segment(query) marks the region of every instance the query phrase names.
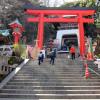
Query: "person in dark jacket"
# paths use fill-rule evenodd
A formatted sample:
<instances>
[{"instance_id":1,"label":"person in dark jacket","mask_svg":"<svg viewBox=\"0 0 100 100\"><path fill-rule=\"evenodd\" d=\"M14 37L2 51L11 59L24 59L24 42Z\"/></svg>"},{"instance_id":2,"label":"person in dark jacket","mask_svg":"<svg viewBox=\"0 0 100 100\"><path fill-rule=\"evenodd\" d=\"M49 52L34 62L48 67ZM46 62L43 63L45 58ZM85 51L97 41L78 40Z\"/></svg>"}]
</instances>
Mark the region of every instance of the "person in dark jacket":
<instances>
[{"instance_id":1,"label":"person in dark jacket","mask_svg":"<svg viewBox=\"0 0 100 100\"><path fill-rule=\"evenodd\" d=\"M56 51L54 50L52 50L50 56L50 64L54 65L56 56Z\"/></svg>"},{"instance_id":2,"label":"person in dark jacket","mask_svg":"<svg viewBox=\"0 0 100 100\"><path fill-rule=\"evenodd\" d=\"M42 63L44 60L44 54L42 52L41 61Z\"/></svg>"},{"instance_id":3,"label":"person in dark jacket","mask_svg":"<svg viewBox=\"0 0 100 100\"><path fill-rule=\"evenodd\" d=\"M43 60L41 59L43 58L42 55L43 55L41 51L38 56L38 65L40 65Z\"/></svg>"}]
</instances>

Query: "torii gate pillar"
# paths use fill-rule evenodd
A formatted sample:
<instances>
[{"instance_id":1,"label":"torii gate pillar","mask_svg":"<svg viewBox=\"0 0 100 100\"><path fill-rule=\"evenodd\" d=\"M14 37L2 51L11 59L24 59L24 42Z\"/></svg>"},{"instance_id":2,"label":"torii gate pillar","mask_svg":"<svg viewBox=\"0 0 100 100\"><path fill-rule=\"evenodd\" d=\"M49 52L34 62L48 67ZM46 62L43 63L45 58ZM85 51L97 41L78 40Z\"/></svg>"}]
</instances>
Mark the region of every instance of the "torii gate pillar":
<instances>
[{"instance_id":1,"label":"torii gate pillar","mask_svg":"<svg viewBox=\"0 0 100 100\"><path fill-rule=\"evenodd\" d=\"M43 35L44 31L44 16L41 12L40 17L38 24L38 33L37 37L38 41L38 46L41 50L42 49L43 43L43 37L44 33Z\"/></svg>"},{"instance_id":2,"label":"torii gate pillar","mask_svg":"<svg viewBox=\"0 0 100 100\"><path fill-rule=\"evenodd\" d=\"M79 45L80 51L80 55L83 56L84 56L85 52L85 43L84 39L85 41L84 33L84 29L83 22L82 15L79 15L79 38L80 44Z\"/></svg>"},{"instance_id":3,"label":"torii gate pillar","mask_svg":"<svg viewBox=\"0 0 100 100\"><path fill-rule=\"evenodd\" d=\"M80 51L80 55L83 56L85 52L85 48L84 35L84 28L83 24L82 15L79 15L79 32L80 40L79 38L80 42L80 46L79 44ZM38 36L37 34L38 38L37 36L38 42L38 47L41 49L43 45L43 37L44 33L43 35L44 31L44 15L42 14L40 14L40 18L38 24Z\"/></svg>"}]
</instances>

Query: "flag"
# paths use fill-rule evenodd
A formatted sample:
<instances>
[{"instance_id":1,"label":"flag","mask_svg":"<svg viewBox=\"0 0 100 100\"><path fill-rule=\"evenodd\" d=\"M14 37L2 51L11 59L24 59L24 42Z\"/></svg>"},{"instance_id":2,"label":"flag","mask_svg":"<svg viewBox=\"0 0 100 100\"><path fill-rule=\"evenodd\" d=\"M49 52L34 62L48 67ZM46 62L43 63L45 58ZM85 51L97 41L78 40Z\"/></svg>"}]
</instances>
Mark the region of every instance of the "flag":
<instances>
[{"instance_id":1,"label":"flag","mask_svg":"<svg viewBox=\"0 0 100 100\"><path fill-rule=\"evenodd\" d=\"M89 45L88 49L87 58L89 60L93 60L93 50L92 43L92 39L90 37L88 40L88 45Z\"/></svg>"},{"instance_id":2,"label":"flag","mask_svg":"<svg viewBox=\"0 0 100 100\"><path fill-rule=\"evenodd\" d=\"M89 47L88 52L94 53L93 52L92 41L91 37L89 40Z\"/></svg>"}]
</instances>

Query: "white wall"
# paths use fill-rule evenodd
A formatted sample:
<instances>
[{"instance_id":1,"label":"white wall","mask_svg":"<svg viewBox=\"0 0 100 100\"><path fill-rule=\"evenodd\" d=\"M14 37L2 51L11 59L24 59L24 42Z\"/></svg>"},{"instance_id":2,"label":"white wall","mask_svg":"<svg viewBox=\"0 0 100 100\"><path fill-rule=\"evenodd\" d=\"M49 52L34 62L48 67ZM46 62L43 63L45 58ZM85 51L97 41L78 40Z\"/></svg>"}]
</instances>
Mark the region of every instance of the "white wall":
<instances>
[{"instance_id":1,"label":"white wall","mask_svg":"<svg viewBox=\"0 0 100 100\"><path fill-rule=\"evenodd\" d=\"M78 46L79 44L79 30L77 29L69 29L67 30L58 30L57 33L56 39L58 42L58 48L60 49L61 48L61 44L62 38L64 35L77 35L78 41Z\"/></svg>"}]
</instances>

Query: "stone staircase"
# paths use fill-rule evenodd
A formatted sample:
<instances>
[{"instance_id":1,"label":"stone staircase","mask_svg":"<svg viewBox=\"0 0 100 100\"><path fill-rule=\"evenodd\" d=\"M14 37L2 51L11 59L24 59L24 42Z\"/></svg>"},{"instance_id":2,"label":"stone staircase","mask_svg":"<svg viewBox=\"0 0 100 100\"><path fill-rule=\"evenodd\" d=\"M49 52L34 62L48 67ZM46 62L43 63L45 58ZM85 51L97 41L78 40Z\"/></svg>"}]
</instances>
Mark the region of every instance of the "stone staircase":
<instances>
[{"instance_id":1,"label":"stone staircase","mask_svg":"<svg viewBox=\"0 0 100 100\"><path fill-rule=\"evenodd\" d=\"M44 60L46 61L40 65L41 66L37 65L37 61L30 61L14 76L0 91L0 100L45 100L63 100L86 99L100 99L100 77L95 74L91 72L91 78L87 79L85 79L83 73L82 74L83 69L82 66L83 68L82 62L78 59L74 61L72 61L66 58L66 59L63 57L61 57L56 59L55 65L50 65L48 59Z\"/></svg>"}]
</instances>

